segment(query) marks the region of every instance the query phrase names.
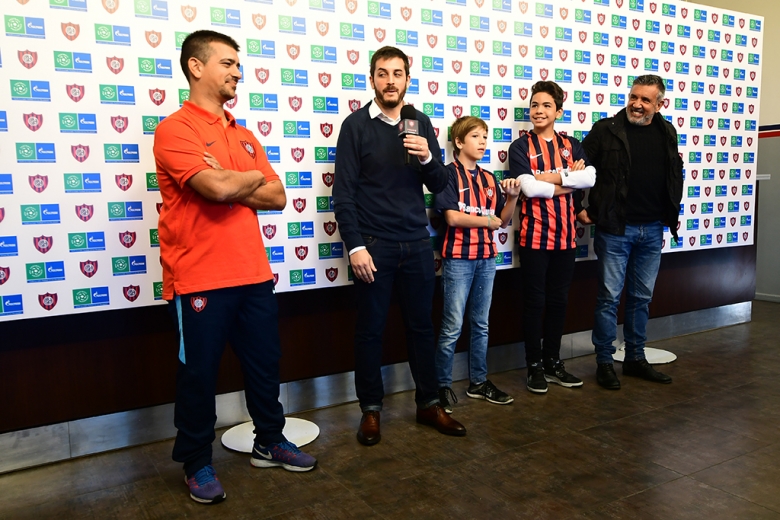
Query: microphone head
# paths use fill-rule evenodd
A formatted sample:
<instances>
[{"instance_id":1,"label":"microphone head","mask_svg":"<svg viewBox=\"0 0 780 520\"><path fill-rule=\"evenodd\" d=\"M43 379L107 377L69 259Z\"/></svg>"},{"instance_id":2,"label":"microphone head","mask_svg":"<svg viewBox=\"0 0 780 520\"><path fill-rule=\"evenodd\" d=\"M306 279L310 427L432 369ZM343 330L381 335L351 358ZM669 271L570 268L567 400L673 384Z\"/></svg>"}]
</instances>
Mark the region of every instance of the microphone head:
<instances>
[{"instance_id":1,"label":"microphone head","mask_svg":"<svg viewBox=\"0 0 780 520\"><path fill-rule=\"evenodd\" d=\"M406 104L402 107L400 115L401 119L413 120L417 120L417 112L415 108L411 105Z\"/></svg>"}]
</instances>

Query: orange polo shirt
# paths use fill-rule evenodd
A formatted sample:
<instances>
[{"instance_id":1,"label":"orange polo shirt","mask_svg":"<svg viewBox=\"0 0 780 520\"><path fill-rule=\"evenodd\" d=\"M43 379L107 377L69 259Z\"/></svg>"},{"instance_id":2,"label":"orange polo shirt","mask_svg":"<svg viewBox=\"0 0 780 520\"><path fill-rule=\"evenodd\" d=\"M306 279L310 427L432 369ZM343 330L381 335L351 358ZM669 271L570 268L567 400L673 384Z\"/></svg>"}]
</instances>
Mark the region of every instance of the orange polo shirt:
<instances>
[{"instance_id":1,"label":"orange polo shirt","mask_svg":"<svg viewBox=\"0 0 780 520\"><path fill-rule=\"evenodd\" d=\"M232 287L264 282L272 279L273 275L266 255L256 211L239 203L220 203L206 199L189 186L187 181L201 171L210 168L203 160L204 152L208 151L217 159L223 168L237 171L260 170L268 182L280 179L270 165L260 144L251 132L238 124L233 116L226 112L229 124L224 128L220 117L186 101L183 107L160 123L155 132L154 151L159 186L163 201L159 219L159 235L163 274L163 299L172 300L175 294L183 295L214 289Z\"/></svg>"}]
</instances>

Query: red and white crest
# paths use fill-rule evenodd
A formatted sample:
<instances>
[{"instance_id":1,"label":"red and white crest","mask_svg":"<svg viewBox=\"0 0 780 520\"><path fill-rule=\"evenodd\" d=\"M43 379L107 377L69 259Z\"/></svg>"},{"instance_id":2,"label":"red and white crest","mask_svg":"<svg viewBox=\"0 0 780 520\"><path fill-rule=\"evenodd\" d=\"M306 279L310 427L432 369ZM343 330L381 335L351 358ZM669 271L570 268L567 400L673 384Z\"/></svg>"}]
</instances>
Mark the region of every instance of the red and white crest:
<instances>
[{"instance_id":1,"label":"red and white crest","mask_svg":"<svg viewBox=\"0 0 780 520\"><path fill-rule=\"evenodd\" d=\"M429 81L428 84L428 88L431 94L434 95L438 92L438 82L434 81Z\"/></svg>"},{"instance_id":2,"label":"red and white crest","mask_svg":"<svg viewBox=\"0 0 780 520\"><path fill-rule=\"evenodd\" d=\"M584 43L586 41L587 37L587 32L585 31L579 31L578 36L579 39L581 43Z\"/></svg>"},{"instance_id":3,"label":"red and white crest","mask_svg":"<svg viewBox=\"0 0 780 520\"><path fill-rule=\"evenodd\" d=\"M453 60L452 63L452 68L455 73L458 74L461 72L462 68L462 62L458 60Z\"/></svg>"},{"instance_id":4,"label":"red and white crest","mask_svg":"<svg viewBox=\"0 0 780 520\"><path fill-rule=\"evenodd\" d=\"M120 244L127 248L131 248L135 244L137 235L136 232L127 231L118 233Z\"/></svg>"},{"instance_id":5,"label":"red and white crest","mask_svg":"<svg viewBox=\"0 0 780 520\"><path fill-rule=\"evenodd\" d=\"M269 78L269 69L261 68L256 68L255 70L255 74L258 81L262 84L266 83L266 82Z\"/></svg>"},{"instance_id":6,"label":"red and white crest","mask_svg":"<svg viewBox=\"0 0 780 520\"><path fill-rule=\"evenodd\" d=\"M693 179L696 180L698 176L698 170L692 170L691 174ZM698 139L695 139L695 144L699 143L698 142ZM693 136L696 138L699 136Z\"/></svg>"},{"instance_id":7,"label":"red and white crest","mask_svg":"<svg viewBox=\"0 0 780 520\"><path fill-rule=\"evenodd\" d=\"M605 97L603 93L597 93L596 98L597 103L600 105L604 102Z\"/></svg>"},{"instance_id":8,"label":"red and white crest","mask_svg":"<svg viewBox=\"0 0 780 520\"><path fill-rule=\"evenodd\" d=\"M75 212L79 219L85 222L89 221L92 217L94 213L94 206L85 204L83 205L75 205Z\"/></svg>"},{"instance_id":9,"label":"red and white crest","mask_svg":"<svg viewBox=\"0 0 780 520\"><path fill-rule=\"evenodd\" d=\"M44 175L39 175L37 174L33 176L28 176L28 181L30 186L35 192L40 193L46 189L48 185L48 176Z\"/></svg>"},{"instance_id":10,"label":"red and white crest","mask_svg":"<svg viewBox=\"0 0 780 520\"><path fill-rule=\"evenodd\" d=\"M714 94L715 90L715 86L714 84L710 84L709 87L710 94Z\"/></svg>"},{"instance_id":11,"label":"red and white crest","mask_svg":"<svg viewBox=\"0 0 780 520\"><path fill-rule=\"evenodd\" d=\"M700 109L701 103L699 100L695 100L694 103L694 107L696 111L699 111Z\"/></svg>"},{"instance_id":12,"label":"red and white crest","mask_svg":"<svg viewBox=\"0 0 780 520\"><path fill-rule=\"evenodd\" d=\"M331 282L335 281L337 279L338 275L338 268L330 267L325 270L325 275L327 279Z\"/></svg>"},{"instance_id":13,"label":"red and white crest","mask_svg":"<svg viewBox=\"0 0 780 520\"><path fill-rule=\"evenodd\" d=\"M621 85L622 81L622 77L618 75L617 75L615 76L614 77L614 81L615 85L619 87Z\"/></svg>"},{"instance_id":14,"label":"red and white crest","mask_svg":"<svg viewBox=\"0 0 780 520\"><path fill-rule=\"evenodd\" d=\"M621 47L623 42L623 40L621 36L615 36L614 40L617 47ZM651 43L653 43L652 41Z\"/></svg>"},{"instance_id":15,"label":"red and white crest","mask_svg":"<svg viewBox=\"0 0 780 520\"><path fill-rule=\"evenodd\" d=\"M299 260L303 260L307 257L308 253L308 247L306 246L299 246L295 247L295 252L296 256Z\"/></svg>"},{"instance_id":16,"label":"red and white crest","mask_svg":"<svg viewBox=\"0 0 780 520\"><path fill-rule=\"evenodd\" d=\"M333 132L333 125L330 123L321 123L320 125L320 129L323 136L327 138L331 136Z\"/></svg>"},{"instance_id":17,"label":"red and white crest","mask_svg":"<svg viewBox=\"0 0 780 520\"><path fill-rule=\"evenodd\" d=\"M412 9L408 7L401 7L400 11L403 19L408 22L411 19L412 15Z\"/></svg>"},{"instance_id":18,"label":"red and white crest","mask_svg":"<svg viewBox=\"0 0 780 520\"><path fill-rule=\"evenodd\" d=\"M753 114L755 108L753 104L751 104L748 106L748 110L750 114Z\"/></svg>"},{"instance_id":19,"label":"red and white crest","mask_svg":"<svg viewBox=\"0 0 780 520\"><path fill-rule=\"evenodd\" d=\"M498 64L497 67L497 71L500 77L504 77L506 74L508 69L506 65L502 64Z\"/></svg>"},{"instance_id":20,"label":"red and white crest","mask_svg":"<svg viewBox=\"0 0 780 520\"><path fill-rule=\"evenodd\" d=\"M478 97L482 98L485 92L485 86L483 85L475 85L475 91Z\"/></svg>"},{"instance_id":21,"label":"red and white crest","mask_svg":"<svg viewBox=\"0 0 780 520\"><path fill-rule=\"evenodd\" d=\"M119 0L102 0L102 4L104 8L108 13L112 14L118 10L119 6Z\"/></svg>"},{"instance_id":22,"label":"red and white crest","mask_svg":"<svg viewBox=\"0 0 780 520\"><path fill-rule=\"evenodd\" d=\"M519 7L522 14L525 14L527 11L528 7L528 3L525 1L520 1L519 3Z\"/></svg>"},{"instance_id":23,"label":"red and white crest","mask_svg":"<svg viewBox=\"0 0 780 520\"><path fill-rule=\"evenodd\" d=\"M728 107L728 103L724 102L722 104L722 111L725 113ZM725 136L722 137L725 139Z\"/></svg>"},{"instance_id":24,"label":"red and white crest","mask_svg":"<svg viewBox=\"0 0 780 520\"><path fill-rule=\"evenodd\" d=\"M83 97L85 92L84 86L74 84L72 85L66 85L66 90L69 96L72 100L76 102L80 101Z\"/></svg>"},{"instance_id":25,"label":"red and white crest","mask_svg":"<svg viewBox=\"0 0 780 520\"><path fill-rule=\"evenodd\" d=\"M749 169L745 171L746 178L750 179L750 178L752 174L752 170ZM752 138L748 138L751 139L752 141ZM749 145L751 144L750 142ZM1 207L0 209L2 209ZM1 218L0 220L1 222Z\"/></svg>"},{"instance_id":26,"label":"red and white crest","mask_svg":"<svg viewBox=\"0 0 780 520\"><path fill-rule=\"evenodd\" d=\"M682 128L682 126L684 122L684 118L682 117L678 117L677 121L678 127Z\"/></svg>"},{"instance_id":27,"label":"red and white crest","mask_svg":"<svg viewBox=\"0 0 780 520\"><path fill-rule=\"evenodd\" d=\"M485 45L484 41L482 40L475 40L474 43L475 49L476 49L478 53L482 53L484 51Z\"/></svg>"},{"instance_id":28,"label":"red and white crest","mask_svg":"<svg viewBox=\"0 0 780 520\"><path fill-rule=\"evenodd\" d=\"M329 30L329 23L325 21L318 21L317 20L316 25L317 30L321 36L326 36Z\"/></svg>"},{"instance_id":29,"label":"red and white crest","mask_svg":"<svg viewBox=\"0 0 780 520\"><path fill-rule=\"evenodd\" d=\"M631 60L631 64L634 69L636 69L637 68L639 64L639 60L637 57L633 57Z\"/></svg>"},{"instance_id":30,"label":"red and white crest","mask_svg":"<svg viewBox=\"0 0 780 520\"><path fill-rule=\"evenodd\" d=\"M251 16L253 23L258 30L262 30L265 27L266 23L266 16L262 14L257 13L252 15Z\"/></svg>"},{"instance_id":31,"label":"red and white crest","mask_svg":"<svg viewBox=\"0 0 780 520\"><path fill-rule=\"evenodd\" d=\"M741 86L737 86L735 89L735 91L738 97L741 97L742 92L742 88Z\"/></svg>"},{"instance_id":32,"label":"red and white crest","mask_svg":"<svg viewBox=\"0 0 780 520\"><path fill-rule=\"evenodd\" d=\"M231 99L225 102L224 105L228 108L232 110L237 104L238 100L238 94Z\"/></svg>"},{"instance_id":33,"label":"red and white crest","mask_svg":"<svg viewBox=\"0 0 780 520\"><path fill-rule=\"evenodd\" d=\"M520 45L519 44L518 49L519 52L522 58L526 57L526 56L528 52L528 47L525 45Z\"/></svg>"},{"instance_id":34,"label":"red and white crest","mask_svg":"<svg viewBox=\"0 0 780 520\"><path fill-rule=\"evenodd\" d=\"M44 254L48 252L51 248L53 244L53 236L43 236L38 237L33 237L34 248L40 252Z\"/></svg>"},{"instance_id":35,"label":"red and white crest","mask_svg":"<svg viewBox=\"0 0 780 520\"><path fill-rule=\"evenodd\" d=\"M712 161L713 157L713 153L707 153L706 156L706 160L709 164Z\"/></svg>"},{"instance_id":36,"label":"red and white crest","mask_svg":"<svg viewBox=\"0 0 780 520\"><path fill-rule=\"evenodd\" d=\"M374 31L374 35L377 41L381 43L385 38L386 34L386 33L385 29L381 28L375 28Z\"/></svg>"},{"instance_id":37,"label":"red and white crest","mask_svg":"<svg viewBox=\"0 0 780 520\"><path fill-rule=\"evenodd\" d=\"M498 235L499 242L503 245L504 244L505 244L508 238L508 233L504 232L500 232Z\"/></svg>"},{"instance_id":38,"label":"red and white crest","mask_svg":"<svg viewBox=\"0 0 780 520\"><path fill-rule=\"evenodd\" d=\"M151 100L155 105L160 106L164 102L166 97L165 90L157 89L149 89L149 96Z\"/></svg>"},{"instance_id":39,"label":"red and white crest","mask_svg":"<svg viewBox=\"0 0 780 520\"><path fill-rule=\"evenodd\" d=\"M357 0L345 0L345 6L347 10L350 14L354 14L358 8L358 4Z\"/></svg>"},{"instance_id":40,"label":"red and white crest","mask_svg":"<svg viewBox=\"0 0 780 520\"><path fill-rule=\"evenodd\" d=\"M118 187L123 191L127 191L132 185L133 181L133 177L130 173L130 175L122 173L123 174L115 175L115 182Z\"/></svg>"},{"instance_id":41,"label":"red and white crest","mask_svg":"<svg viewBox=\"0 0 780 520\"><path fill-rule=\"evenodd\" d=\"M518 92L522 100L524 100L527 98L528 94L528 89L524 87L520 87L522 88L519 88Z\"/></svg>"},{"instance_id":42,"label":"red and white crest","mask_svg":"<svg viewBox=\"0 0 780 520\"><path fill-rule=\"evenodd\" d=\"M71 146L71 151L72 155L78 162L82 162L86 161L89 156L90 152L89 146L78 144L80 145Z\"/></svg>"},{"instance_id":43,"label":"red and white crest","mask_svg":"<svg viewBox=\"0 0 780 520\"><path fill-rule=\"evenodd\" d=\"M123 133L127 129L129 121L128 117L118 116L111 116L111 124L114 129L119 133Z\"/></svg>"},{"instance_id":44,"label":"red and white crest","mask_svg":"<svg viewBox=\"0 0 780 520\"><path fill-rule=\"evenodd\" d=\"M546 38L549 34L549 27L545 26L540 26L539 28L541 37L544 38Z\"/></svg>"},{"instance_id":45,"label":"red and white crest","mask_svg":"<svg viewBox=\"0 0 780 520\"><path fill-rule=\"evenodd\" d=\"M652 13L656 13L655 12L657 8L657 4L655 2L651 2L649 6Z\"/></svg>"},{"instance_id":46,"label":"red and white crest","mask_svg":"<svg viewBox=\"0 0 780 520\"><path fill-rule=\"evenodd\" d=\"M686 19L688 14L688 9L686 8L681 8L681 13L683 18Z\"/></svg>"},{"instance_id":47,"label":"red and white crest","mask_svg":"<svg viewBox=\"0 0 780 520\"><path fill-rule=\"evenodd\" d=\"M737 186L732 186L731 189L732 195L736 195L738 190Z\"/></svg>"},{"instance_id":48,"label":"red and white crest","mask_svg":"<svg viewBox=\"0 0 780 520\"><path fill-rule=\"evenodd\" d=\"M298 213L302 213L305 209L306 205L306 199L302 198L297 198L299 199L293 199L292 204L293 202L293 207Z\"/></svg>"},{"instance_id":49,"label":"red and white crest","mask_svg":"<svg viewBox=\"0 0 780 520\"><path fill-rule=\"evenodd\" d=\"M457 119L461 117L463 114L463 107L458 105L454 105L452 108L454 117Z\"/></svg>"},{"instance_id":50,"label":"red and white crest","mask_svg":"<svg viewBox=\"0 0 780 520\"><path fill-rule=\"evenodd\" d=\"M119 74L123 70L124 64L124 59L115 56L113 57L107 57L106 62L109 70L115 74Z\"/></svg>"},{"instance_id":51,"label":"red and white crest","mask_svg":"<svg viewBox=\"0 0 780 520\"><path fill-rule=\"evenodd\" d=\"M578 119L581 124L585 122L586 116L585 112L578 112Z\"/></svg>"},{"instance_id":52,"label":"red and white crest","mask_svg":"<svg viewBox=\"0 0 780 520\"><path fill-rule=\"evenodd\" d=\"M40 114L31 113L29 114L23 114L23 118L24 122L28 129L35 131L39 130L43 123L43 116Z\"/></svg>"},{"instance_id":53,"label":"red and white crest","mask_svg":"<svg viewBox=\"0 0 780 520\"><path fill-rule=\"evenodd\" d=\"M277 228L276 225L273 225L269 224L267 225L263 225L262 228L263 235L268 239L273 239L276 233Z\"/></svg>"},{"instance_id":54,"label":"red and white crest","mask_svg":"<svg viewBox=\"0 0 780 520\"><path fill-rule=\"evenodd\" d=\"M295 96L290 96L288 99L289 106L296 112L302 107L302 98Z\"/></svg>"},{"instance_id":55,"label":"red and white crest","mask_svg":"<svg viewBox=\"0 0 780 520\"><path fill-rule=\"evenodd\" d=\"M683 92L685 88L686 84L687 83L683 81L679 81L678 83L678 87L681 93L682 92Z\"/></svg>"},{"instance_id":56,"label":"red and white crest","mask_svg":"<svg viewBox=\"0 0 780 520\"><path fill-rule=\"evenodd\" d=\"M328 73L319 73L318 76L319 82L323 88L327 88L331 83L331 75Z\"/></svg>"},{"instance_id":57,"label":"red and white crest","mask_svg":"<svg viewBox=\"0 0 780 520\"><path fill-rule=\"evenodd\" d=\"M501 121L505 120L506 117L508 112L506 108L504 107L499 107L501 108L497 108L497 113Z\"/></svg>"},{"instance_id":58,"label":"red and white crest","mask_svg":"<svg viewBox=\"0 0 780 520\"><path fill-rule=\"evenodd\" d=\"M196 18L197 14L197 8L189 5L181 5L181 12L184 19L188 22L192 22Z\"/></svg>"},{"instance_id":59,"label":"red and white crest","mask_svg":"<svg viewBox=\"0 0 780 520\"><path fill-rule=\"evenodd\" d=\"M606 17L604 13L599 13L597 16L597 20L600 25L603 25L606 19Z\"/></svg>"},{"instance_id":60,"label":"red and white crest","mask_svg":"<svg viewBox=\"0 0 780 520\"><path fill-rule=\"evenodd\" d=\"M549 73L548 69L544 68L543 68L538 72L540 72L540 76L542 80L546 80L548 76Z\"/></svg>"},{"instance_id":61,"label":"red and white crest","mask_svg":"<svg viewBox=\"0 0 780 520\"><path fill-rule=\"evenodd\" d=\"M191 307L194 311L199 313L206 309L207 303L207 297L199 296L194 296L190 298Z\"/></svg>"},{"instance_id":62,"label":"red and white crest","mask_svg":"<svg viewBox=\"0 0 780 520\"><path fill-rule=\"evenodd\" d=\"M36 65L38 56L37 53L29 50L20 51L16 53L17 54L19 61L25 68L30 69Z\"/></svg>"},{"instance_id":63,"label":"red and white crest","mask_svg":"<svg viewBox=\"0 0 780 520\"><path fill-rule=\"evenodd\" d=\"M462 19L460 15L456 14L452 14L451 16L451 20L454 27L459 27L461 23Z\"/></svg>"},{"instance_id":64,"label":"red and white crest","mask_svg":"<svg viewBox=\"0 0 780 520\"><path fill-rule=\"evenodd\" d=\"M324 184L328 187L332 187L332 186L334 182L334 173L330 172L326 172L322 174L322 179Z\"/></svg>"},{"instance_id":65,"label":"red and white crest","mask_svg":"<svg viewBox=\"0 0 780 520\"><path fill-rule=\"evenodd\" d=\"M162 38L162 34L160 32L152 31L145 31L145 35L147 43L153 48L155 48L159 46L161 42Z\"/></svg>"},{"instance_id":66,"label":"red and white crest","mask_svg":"<svg viewBox=\"0 0 780 520\"><path fill-rule=\"evenodd\" d=\"M303 148L292 148L291 151L291 155L293 159L297 162L301 162L303 160L304 156L305 153Z\"/></svg>"},{"instance_id":67,"label":"red and white crest","mask_svg":"<svg viewBox=\"0 0 780 520\"><path fill-rule=\"evenodd\" d=\"M568 56L568 51L564 49L560 49L559 52L559 56L562 61L566 61L566 60Z\"/></svg>"},{"instance_id":68,"label":"red and white crest","mask_svg":"<svg viewBox=\"0 0 780 520\"><path fill-rule=\"evenodd\" d=\"M358 62L359 58L359 51L355 50L347 50L347 58L350 63L354 65Z\"/></svg>"},{"instance_id":69,"label":"red and white crest","mask_svg":"<svg viewBox=\"0 0 780 520\"><path fill-rule=\"evenodd\" d=\"M740 63L742 62L744 57L743 53L738 53L737 56L737 58Z\"/></svg>"},{"instance_id":70,"label":"red and white crest","mask_svg":"<svg viewBox=\"0 0 780 520\"><path fill-rule=\"evenodd\" d=\"M0 267L0 285L2 285L7 282L10 278L10 268L8 267Z\"/></svg>"},{"instance_id":71,"label":"red and white crest","mask_svg":"<svg viewBox=\"0 0 780 520\"><path fill-rule=\"evenodd\" d=\"M97 273L98 269L98 261L87 260L79 263L80 270L86 277L91 278Z\"/></svg>"},{"instance_id":72,"label":"red and white crest","mask_svg":"<svg viewBox=\"0 0 780 520\"><path fill-rule=\"evenodd\" d=\"M287 53L290 58L294 60L298 58L300 54L300 46L295 44L288 44L286 47Z\"/></svg>"},{"instance_id":73,"label":"red and white crest","mask_svg":"<svg viewBox=\"0 0 780 520\"><path fill-rule=\"evenodd\" d=\"M38 296L38 300L41 307L48 311L53 309L56 306L58 299L57 293L50 293L46 293ZM110 0L103 0L104 3Z\"/></svg>"},{"instance_id":74,"label":"red and white crest","mask_svg":"<svg viewBox=\"0 0 780 520\"><path fill-rule=\"evenodd\" d=\"M355 112L361 108L361 101L357 100L349 100L348 103L349 108L351 112Z\"/></svg>"},{"instance_id":75,"label":"red and white crest","mask_svg":"<svg viewBox=\"0 0 780 520\"><path fill-rule=\"evenodd\" d=\"M428 34L426 38L427 44L428 42L429 47L434 48L436 47L438 39L436 35L434 35Z\"/></svg>"},{"instance_id":76,"label":"red and white crest","mask_svg":"<svg viewBox=\"0 0 780 520\"><path fill-rule=\"evenodd\" d=\"M693 135L692 137L692 141L694 145L698 145L700 139L699 135ZM692 173L694 180L696 177L696 175L697 173L695 169Z\"/></svg>"},{"instance_id":77,"label":"red and white crest","mask_svg":"<svg viewBox=\"0 0 780 520\"><path fill-rule=\"evenodd\" d=\"M248 142L249 141L242 140L240 142L244 150L249 154L252 159L256 159L256 152L252 143Z\"/></svg>"},{"instance_id":78,"label":"red and white crest","mask_svg":"<svg viewBox=\"0 0 780 520\"><path fill-rule=\"evenodd\" d=\"M563 20L566 20L568 15L568 9L563 7L559 9L559 11L560 15Z\"/></svg>"},{"instance_id":79,"label":"red and white crest","mask_svg":"<svg viewBox=\"0 0 780 520\"><path fill-rule=\"evenodd\" d=\"M498 30L503 34L506 30L508 26L507 22L504 20L497 20L496 22Z\"/></svg>"},{"instance_id":80,"label":"red and white crest","mask_svg":"<svg viewBox=\"0 0 780 520\"><path fill-rule=\"evenodd\" d=\"M123 295L128 301L133 302L137 299L140 294L140 286L134 285L130 285L123 288Z\"/></svg>"},{"instance_id":81,"label":"red and white crest","mask_svg":"<svg viewBox=\"0 0 780 520\"><path fill-rule=\"evenodd\" d=\"M507 151L503 150L499 150L501 151L498 151L498 157L500 162L503 163L506 161L508 154L507 156Z\"/></svg>"},{"instance_id":82,"label":"red and white crest","mask_svg":"<svg viewBox=\"0 0 780 520\"><path fill-rule=\"evenodd\" d=\"M257 124L259 133L264 136L264 137L269 135L272 129L272 123L268 121L259 121Z\"/></svg>"},{"instance_id":83,"label":"red and white crest","mask_svg":"<svg viewBox=\"0 0 780 520\"><path fill-rule=\"evenodd\" d=\"M332 236L336 231L337 227L337 223L332 221L328 221L323 223L323 228L327 235Z\"/></svg>"},{"instance_id":84,"label":"red and white crest","mask_svg":"<svg viewBox=\"0 0 780 520\"><path fill-rule=\"evenodd\" d=\"M730 73L730 69L724 67L723 72L725 78L728 78Z\"/></svg>"}]
</instances>

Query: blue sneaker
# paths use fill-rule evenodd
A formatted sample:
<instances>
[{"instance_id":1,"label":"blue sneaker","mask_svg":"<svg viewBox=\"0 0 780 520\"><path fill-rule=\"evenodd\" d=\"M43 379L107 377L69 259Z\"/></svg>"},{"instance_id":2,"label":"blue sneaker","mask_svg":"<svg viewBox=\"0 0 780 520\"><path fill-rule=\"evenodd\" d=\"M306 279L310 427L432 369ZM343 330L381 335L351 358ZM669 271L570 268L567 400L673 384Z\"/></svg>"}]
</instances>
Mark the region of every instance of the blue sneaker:
<instances>
[{"instance_id":1,"label":"blue sneaker","mask_svg":"<svg viewBox=\"0 0 780 520\"><path fill-rule=\"evenodd\" d=\"M185 475L185 482L188 486L190 490L190 497L195 501L204 504L215 504L224 500L226 495L216 474L214 469L211 465L207 465L188 478Z\"/></svg>"},{"instance_id":2,"label":"blue sneaker","mask_svg":"<svg viewBox=\"0 0 780 520\"><path fill-rule=\"evenodd\" d=\"M299 450L296 445L288 441L277 443L272 443L265 447L255 444L250 462L252 466L264 468L280 466L289 471L300 472L310 471L316 466L317 460L313 457Z\"/></svg>"}]
</instances>

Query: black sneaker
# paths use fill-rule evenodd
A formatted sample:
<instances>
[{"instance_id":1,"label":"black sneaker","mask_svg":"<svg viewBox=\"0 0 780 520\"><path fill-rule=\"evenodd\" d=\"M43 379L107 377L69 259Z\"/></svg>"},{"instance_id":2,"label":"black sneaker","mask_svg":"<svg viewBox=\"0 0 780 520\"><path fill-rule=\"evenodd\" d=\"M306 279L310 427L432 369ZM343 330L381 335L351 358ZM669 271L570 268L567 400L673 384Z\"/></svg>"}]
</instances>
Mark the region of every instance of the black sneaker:
<instances>
[{"instance_id":1,"label":"black sneaker","mask_svg":"<svg viewBox=\"0 0 780 520\"><path fill-rule=\"evenodd\" d=\"M619 390L621 387L620 382L616 374L612 363L599 363L597 369L597 383L604 388L612 390Z\"/></svg>"},{"instance_id":2,"label":"black sneaker","mask_svg":"<svg viewBox=\"0 0 780 520\"><path fill-rule=\"evenodd\" d=\"M455 394L450 387L440 387L438 392L440 404L441 406L447 414L453 413L452 402L457 403L458 400Z\"/></svg>"},{"instance_id":3,"label":"black sneaker","mask_svg":"<svg viewBox=\"0 0 780 520\"><path fill-rule=\"evenodd\" d=\"M486 400L491 403L503 405L512 403L514 399L510 396L496 387L490 380L486 380L484 383L477 385L471 383L467 391L467 396L473 398Z\"/></svg>"},{"instance_id":4,"label":"black sneaker","mask_svg":"<svg viewBox=\"0 0 780 520\"><path fill-rule=\"evenodd\" d=\"M543 394L548 392L548 387L543 364L540 362L529 365L527 379L527 389L533 393Z\"/></svg>"},{"instance_id":5,"label":"black sneaker","mask_svg":"<svg viewBox=\"0 0 780 520\"><path fill-rule=\"evenodd\" d=\"M580 387L583 385L583 381L566 371L563 362L559 360L550 360L550 362L545 364L544 370L545 378L548 383L554 383L567 388Z\"/></svg>"},{"instance_id":6,"label":"black sneaker","mask_svg":"<svg viewBox=\"0 0 780 520\"><path fill-rule=\"evenodd\" d=\"M623 375L626 376L639 377L646 380L659 383L666 384L672 383L672 378L665 374L658 372L650 365L646 359L631 361L624 361L623 366Z\"/></svg>"}]
</instances>

